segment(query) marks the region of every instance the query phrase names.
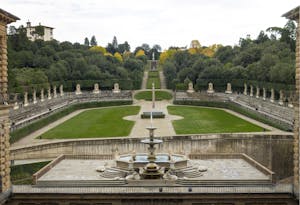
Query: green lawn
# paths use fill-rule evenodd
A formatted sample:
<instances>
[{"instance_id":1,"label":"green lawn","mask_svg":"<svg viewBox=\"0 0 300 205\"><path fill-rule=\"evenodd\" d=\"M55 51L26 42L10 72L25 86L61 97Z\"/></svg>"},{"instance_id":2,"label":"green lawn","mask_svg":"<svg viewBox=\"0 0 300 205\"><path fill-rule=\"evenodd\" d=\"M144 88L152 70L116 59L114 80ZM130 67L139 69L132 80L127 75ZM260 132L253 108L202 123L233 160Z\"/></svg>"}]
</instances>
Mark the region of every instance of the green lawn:
<instances>
[{"instance_id":1,"label":"green lawn","mask_svg":"<svg viewBox=\"0 0 300 205\"><path fill-rule=\"evenodd\" d=\"M108 137L123 136L128 136L135 122L121 119L125 116L133 115L137 115L140 109L140 106L127 106L125 107L117 107L96 109L88 110L81 113L70 119L50 130L40 136L41 138L50 139L59 139L82 138Z\"/></svg>"},{"instance_id":2,"label":"green lawn","mask_svg":"<svg viewBox=\"0 0 300 205\"><path fill-rule=\"evenodd\" d=\"M28 184L32 184L32 175L42 168L43 167L47 165L50 161L45 161L47 162L41 162L29 164L19 165L15 165L11 166L11 178L12 184L17 185Z\"/></svg>"},{"instance_id":3,"label":"green lawn","mask_svg":"<svg viewBox=\"0 0 300 205\"><path fill-rule=\"evenodd\" d=\"M155 89L160 89L160 85L159 72L157 71L149 71L148 73L147 88L147 89L151 89L152 87L152 83L156 84L155 85Z\"/></svg>"},{"instance_id":4,"label":"green lawn","mask_svg":"<svg viewBox=\"0 0 300 205\"><path fill-rule=\"evenodd\" d=\"M260 127L242 119L228 113L222 110L210 108L199 107L177 106L168 106L168 110L169 114L182 116L185 119L177 120L172 122L175 130L177 134L189 134L212 133L222 133L245 132L257 132L265 130Z\"/></svg>"},{"instance_id":5,"label":"green lawn","mask_svg":"<svg viewBox=\"0 0 300 205\"><path fill-rule=\"evenodd\" d=\"M164 91L155 91L155 99L156 101L161 100L168 100L172 99L172 94L168 92ZM151 101L152 99L152 91L144 91L137 93L134 97L136 98L134 99L140 100L145 99L143 100Z\"/></svg>"}]
</instances>

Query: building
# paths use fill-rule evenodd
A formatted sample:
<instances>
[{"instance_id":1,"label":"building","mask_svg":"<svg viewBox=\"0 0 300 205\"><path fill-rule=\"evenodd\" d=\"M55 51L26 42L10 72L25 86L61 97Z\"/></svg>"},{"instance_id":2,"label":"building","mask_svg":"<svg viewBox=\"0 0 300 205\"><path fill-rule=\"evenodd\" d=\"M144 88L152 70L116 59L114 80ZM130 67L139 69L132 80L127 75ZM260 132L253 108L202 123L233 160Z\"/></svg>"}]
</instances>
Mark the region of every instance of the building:
<instances>
[{"instance_id":1,"label":"building","mask_svg":"<svg viewBox=\"0 0 300 205\"><path fill-rule=\"evenodd\" d=\"M38 39L46 41L50 41L53 40L53 30L54 28L46 26L44 26L40 24L36 26L32 26L31 24L32 23L28 21L26 25L26 33L29 40L34 41Z\"/></svg>"}]
</instances>

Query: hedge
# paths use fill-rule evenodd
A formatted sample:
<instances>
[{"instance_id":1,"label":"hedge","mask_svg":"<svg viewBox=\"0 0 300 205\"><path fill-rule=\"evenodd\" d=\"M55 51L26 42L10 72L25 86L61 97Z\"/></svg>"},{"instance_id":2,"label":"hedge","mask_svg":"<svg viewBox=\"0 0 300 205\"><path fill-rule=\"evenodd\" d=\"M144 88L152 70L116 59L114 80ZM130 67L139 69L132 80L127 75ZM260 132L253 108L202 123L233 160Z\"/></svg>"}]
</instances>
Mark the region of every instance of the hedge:
<instances>
[{"instance_id":1,"label":"hedge","mask_svg":"<svg viewBox=\"0 0 300 205\"><path fill-rule=\"evenodd\" d=\"M111 101L93 102L83 103L71 105L71 106L62 110L58 112L53 113L47 117L44 118L30 124L26 126L16 130L12 132L11 133L10 143L13 143L17 141L35 131L41 128L46 126L55 121L75 111L81 109L91 108L100 107L115 106L126 105L130 105L134 102L131 100L127 100L129 101Z\"/></svg>"},{"instance_id":2,"label":"hedge","mask_svg":"<svg viewBox=\"0 0 300 205\"><path fill-rule=\"evenodd\" d=\"M225 108L236 112L263 123L282 130L287 131L291 131L291 129L289 127L279 123L273 121L269 119L258 113L250 111L231 102L227 102L207 101L199 101L183 100L185 101L180 100L176 100L172 102L174 103L172 104L183 105L201 106L212 107L221 108Z\"/></svg>"},{"instance_id":3,"label":"hedge","mask_svg":"<svg viewBox=\"0 0 300 205\"><path fill-rule=\"evenodd\" d=\"M12 184L16 185L25 184L32 184L32 175L42 168L43 167L47 165L50 161L44 161L46 162L41 162L28 164L20 165L12 165L11 168L11 178Z\"/></svg>"}]
</instances>

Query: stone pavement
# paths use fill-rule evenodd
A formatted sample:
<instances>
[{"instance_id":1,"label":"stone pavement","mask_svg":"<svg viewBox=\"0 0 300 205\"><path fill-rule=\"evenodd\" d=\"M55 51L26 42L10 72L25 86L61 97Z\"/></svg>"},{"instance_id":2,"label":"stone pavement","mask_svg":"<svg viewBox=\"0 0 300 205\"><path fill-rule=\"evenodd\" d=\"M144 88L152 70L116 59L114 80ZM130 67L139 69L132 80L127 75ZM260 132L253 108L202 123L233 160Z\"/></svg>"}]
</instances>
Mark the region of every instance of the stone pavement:
<instances>
[{"instance_id":1,"label":"stone pavement","mask_svg":"<svg viewBox=\"0 0 300 205\"><path fill-rule=\"evenodd\" d=\"M155 136L167 136L176 135L175 131L172 124L172 120L175 120L182 119L182 117L168 114L167 106L172 104L168 101L156 101L155 103L155 107L152 111L161 111L165 114L165 118L159 119L153 119L152 121L153 127L154 127L158 128L155 131ZM150 112L152 109L152 103L151 101L147 101L141 100L143 101L136 101L134 105L142 106L139 114L137 115L124 117L126 118L123 119L135 121L135 124L129 136L132 137L145 137L149 136L149 131L145 129L151 125L151 120L149 119L141 119L140 115L144 112Z\"/></svg>"}]
</instances>

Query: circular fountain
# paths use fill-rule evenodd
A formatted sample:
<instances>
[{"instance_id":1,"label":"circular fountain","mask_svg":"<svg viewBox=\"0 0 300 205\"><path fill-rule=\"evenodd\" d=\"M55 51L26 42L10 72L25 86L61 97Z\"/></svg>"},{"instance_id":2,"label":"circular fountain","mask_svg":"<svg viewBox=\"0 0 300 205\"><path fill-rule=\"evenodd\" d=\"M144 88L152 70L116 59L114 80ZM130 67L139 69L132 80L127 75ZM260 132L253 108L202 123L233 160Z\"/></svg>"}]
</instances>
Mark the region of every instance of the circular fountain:
<instances>
[{"instance_id":1,"label":"circular fountain","mask_svg":"<svg viewBox=\"0 0 300 205\"><path fill-rule=\"evenodd\" d=\"M148 145L148 153L129 154L121 155L116 159L116 163L117 167L125 169L129 169L133 170L138 171L143 179L158 179L162 177L166 172L172 169L179 168L183 168L187 166L187 158L183 155L178 154L174 154L160 153L156 154L155 151L156 150L155 145L161 144L163 141L158 139L154 139L154 131L156 128L151 126L147 128L149 131L149 139L142 140L141 143Z\"/></svg>"}]
</instances>

